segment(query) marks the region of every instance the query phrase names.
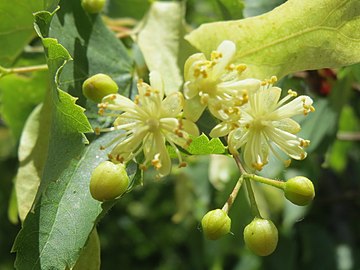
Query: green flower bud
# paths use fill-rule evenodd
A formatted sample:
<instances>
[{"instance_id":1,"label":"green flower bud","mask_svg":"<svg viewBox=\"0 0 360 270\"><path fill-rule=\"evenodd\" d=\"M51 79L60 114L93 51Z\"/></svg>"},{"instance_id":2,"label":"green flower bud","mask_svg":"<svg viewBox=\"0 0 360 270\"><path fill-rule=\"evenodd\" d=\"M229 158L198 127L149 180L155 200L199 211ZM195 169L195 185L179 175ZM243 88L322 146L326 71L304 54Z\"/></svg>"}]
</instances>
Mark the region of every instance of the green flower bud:
<instances>
[{"instance_id":1,"label":"green flower bud","mask_svg":"<svg viewBox=\"0 0 360 270\"><path fill-rule=\"evenodd\" d=\"M285 196L288 200L297 205L302 206L309 204L313 199L315 195L315 192L313 184L308 178L301 176L297 176L295 177L290 179L285 182L285 186L284 190Z\"/></svg>"},{"instance_id":2,"label":"green flower bud","mask_svg":"<svg viewBox=\"0 0 360 270\"><path fill-rule=\"evenodd\" d=\"M129 183L129 178L125 169L125 165L121 164L115 164L109 161L104 161L97 166L94 170L91 177L90 184L90 192L93 198L100 201L112 200L120 196L127 190Z\"/></svg>"},{"instance_id":3,"label":"green flower bud","mask_svg":"<svg viewBox=\"0 0 360 270\"><path fill-rule=\"evenodd\" d=\"M268 220L260 218L255 218L252 222L245 227L244 232L244 240L247 247L253 252L257 255L262 256L267 256L274 252L276 248L278 241L278 232L276 227L271 220Z\"/></svg>"},{"instance_id":4,"label":"green flower bud","mask_svg":"<svg viewBox=\"0 0 360 270\"><path fill-rule=\"evenodd\" d=\"M82 0L81 3L82 6L85 11L91 14L93 14L101 12L105 4L106 0Z\"/></svg>"},{"instance_id":5,"label":"green flower bud","mask_svg":"<svg viewBox=\"0 0 360 270\"><path fill-rule=\"evenodd\" d=\"M213 240L219 239L221 237L229 233L230 232L231 224L231 220L225 211L221 209L217 209L210 211L203 216L201 223L204 234L208 239Z\"/></svg>"},{"instance_id":6,"label":"green flower bud","mask_svg":"<svg viewBox=\"0 0 360 270\"><path fill-rule=\"evenodd\" d=\"M82 90L85 97L99 103L101 102L102 98L110 94L114 94L118 92L118 87L116 83L107 75L99 73L85 80L82 86Z\"/></svg>"}]
</instances>

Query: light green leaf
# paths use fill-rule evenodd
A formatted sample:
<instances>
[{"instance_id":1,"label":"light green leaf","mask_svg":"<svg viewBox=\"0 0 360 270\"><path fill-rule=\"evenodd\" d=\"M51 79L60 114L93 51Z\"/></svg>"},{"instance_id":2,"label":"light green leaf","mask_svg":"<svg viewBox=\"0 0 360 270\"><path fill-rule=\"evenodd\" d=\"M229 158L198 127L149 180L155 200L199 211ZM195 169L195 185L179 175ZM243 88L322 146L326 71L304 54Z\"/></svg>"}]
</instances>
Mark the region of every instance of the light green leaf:
<instances>
[{"instance_id":1,"label":"light green leaf","mask_svg":"<svg viewBox=\"0 0 360 270\"><path fill-rule=\"evenodd\" d=\"M224 145L222 143L219 138L214 138L210 140L209 139L205 134L201 134L201 135L193 139L192 143L189 146L186 150L189 153L193 155L200 155L217 154L221 154L225 153L226 149Z\"/></svg>"},{"instance_id":2,"label":"light green leaf","mask_svg":"<svg viewBox=\"0 0 360 270\"><path fill-rule=\"evenodd\" d=\"M235 62L248 64L248 69L243 75L247 77L256 77L262 79L275 75L281 78L287 74L301 70L318 69L326 67L338 67L360 62L360 31L360 2L356 0L290 0L268 13L258 16L236 21L210 23L202 25L187 36L188 41L198 49L208 55L224 40L230 40L236 43L237 49L235 56Z\"/></svg>"},{"instance_id":3,"label":"light green leaf","mask_svg":"<svg viewBox=\"0 0 360 270\"><path fill-rule=\"evenodd\" d=\"M180 42L182 38L181 34L182 32L184 12L184 3L178 2L154 2L144 20L140 26L140 31L137 38L137 42L143 54L146 63L150 71L157 71L161 73L163 77L165 88L166 95L179 90L182 83L182 78L181 71L178 65L177 58L179 51Z\"/></svg>"},{"instance_id":4,"label":"light green leaf","mask_svg":"<svg viewBox=\"0 0 360 270\"><path fill-rule=\"evenodd\" d=\"M328 155L328 159L327 161L332 169L339 173L343 172L347 165L347 158L352 149L354 149L354 142L350 141L346 141L336 140L332 145ZM360 124L352 107L345 105L340 115L339 124L339 129L338 136L345 132L355 132L359 130Z\"/></svg>"},{"instance_id":5,"label":"light green leaf","mask_svg":"<svg viewBox=\"0 0 360 270\"><path fill-rule=\"evenodd\" d=\"M6 124L9 128L15 140L18 141L27 118L37 104L43 101L49 83L47 71L36 71L38 72L27 73L26 76L19 74L11 74L0 79L1 109L1 114ZM27 66L43 64L45 60L43 56L34 58L27 54L23 54L23 58L16 62L16 66Z\"/></svg>"},{"instance_id":6,"label":"light green leaf","mask_svg":"<svg viewBox=\"0 0 360 270\"><path fill-rule=\"evenodd\" d=\"M18 209L20 220L23 221L31 208L36 195L37 190L40 184L43 169L46 159L46 155L44 155L48 147L49 133L44 131L49 130L50 120L51 115L47 110L50 109L39 105L30 115L23 130L18 151L19 163L19 168L15 180L15 186Z\"/></svg>"},{"instance_id":7,"label":"light green leaf","mask_svg":"<svg viewBox=\"0 0 360 270\"><path fill-rule=\"evenodd\" d=\"M16 0L12 1L0 1L0 16L1 20L0 29L0 65L8 67L11 66L16 57L21 53L23 49L35 35L33 27L33 17L32 13L41 9L43 5L43 1L31 1Z\"/></svg>"},{"instance_id":8,"label":"light green leaf","mask_svg":"<svg viewBox=\"0 0 360 270\"><path fill-rule=\"evenodd\" d=\"M91 231L102 213L106 212L115 202L109 202L103 205L91 197L89 190L89 182L92 170L102 161L107 159L107 151L100 151L100 145L107 145L113 138L114 134L107 134L92 142L89 146L85 147L86 138L83 134L92 131L83 108L74 103L77 99L59 88L64 87L67 91L80 80L78 76L87 76L89 62L80 62L88 57L96 67L101 68L106 72L108 66L121 71L128 70L131 63L126 56L118 60L119 54L104 57L100 50L101 46L107 43L111 47L124 46L111 40L116 38L109 33L96 15L90 17L83 12L76 16L70 12L72 8L79 10L80 6L80 1L64 1L63 12L58 15L54 13L44 12L36 14L36 29L44 44L51 81L51 89L45 99L44 106L48 106L48 112L51 122L48 128L43 131L49 134L48 149L42 149L42 153L46 160L34 206L25 219L22 229L18 235L13 248L17 253L15 265L17 269L59 269L72 268L78 259ZM74 24L80 27L86 25L96 37L86 36L93 43L104 37L108 38L97 45L87 45L81 49L70 42L78 42L84 33L70 30L74 18L78 21ZM72 65L66 65L73 57L55 38L47 37L56 32L60 37L60 24L65 22L66 28L61 31L68 31L70 38L63 41L72 48L72 52L80 61ZM129 166L128 172L132 183L138 181L139 174L137 166ZM82 53L88 51L94 52L96 46L98 54L85 57ZM68 70L73 70L72 78ZM67 78L67 82L62 78Z\"/></svg>"},{"instance_id":9,"label":"light green leaf","mask_svg":"<svg viewBox=\"0 0 360 270\"><path fill-rule=\"evenodd\" d=\"M100 268L100 242L98 234L96 230L96 228L95 227L89 236L88 242L82 251L79 258L74 267L73 270L99 270Z\"/></svg>"}]
</instances>

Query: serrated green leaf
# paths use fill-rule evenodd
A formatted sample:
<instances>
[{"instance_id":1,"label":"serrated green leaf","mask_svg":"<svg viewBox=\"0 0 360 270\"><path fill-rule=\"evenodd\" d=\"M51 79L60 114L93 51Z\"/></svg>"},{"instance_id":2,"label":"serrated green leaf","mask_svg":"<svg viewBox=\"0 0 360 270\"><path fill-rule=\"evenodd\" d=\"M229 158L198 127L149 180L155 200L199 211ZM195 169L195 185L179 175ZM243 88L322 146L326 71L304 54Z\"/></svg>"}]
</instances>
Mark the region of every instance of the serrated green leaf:
<instances>
[{"instance_id":1,"label":"serrated green leaf","mask_svg":"<svg viewBox=\"0 0 360 270\"><path fill-rule=\"evenodd\" d=\"M325 67L338 67L360 62L360 52L358 48L360 44L360 2L356 0L290 0L268 13L259 16L236 21L211 23L202 25L187 36L188 41L197 48L208 55L224 40L233 40L237 46L237 51L235 55L235 62L245 63L249 66L244 76L248 77L256 77L262 79L275 75L281 78L287 74L301 70L318 69Z\"/></svg>"},{"instance_id":2,"label":"serrated green leaf","mask_svg":"<svg viewBox=\"0 0 360 270\"><path fill-rule=\"evenodd\" d=\"M43 1L29 1L16 0L12 1L0 1L0 16L1 20L0 29L0 65L8 67L12 64L16 57L21 53L23 49L35 35L33 27L33 17L32 13L41 9L43 5Z\"/></svg>"},{"instance_id":3,"label":"serrated green leaf","mask_svg":"<svg viewBox=\"0 0 360 270\"><path fill-rule=\"evenodd\" d=\"M89 189L89 183L92 171L100 162L107 159L107 151L100 151L100 145L104 145L111 140L113 134L106 134L88 146L79 154L79 158L75 158L71 159L66 169L62 171L56 182L50 182L45 192L41 194L38 203L35 205L34 210L29 213L24 222L23 227L16 239L13 250L17 252L17 256L15 264L17 269L57 269L62 270L66 267L73 267L94 226L95 222L102 211L101 203L92 198Z\"/></svg>"},{"instance_id":4,"label":"serrated green leaf","mask_svg":"<svg viewBox=\"0 0 360 270\"><path fill-rule=\"evenodd\" d=\"M225 153L226 149L224 145L222 143L219 138L214 138L210 140L209 139L205 134L201 134L201 135L193 139L192 143L189 146L186 150L189 153L193 155L200 155L217 154L221 154Z\"/></svg>"},{"instance_id":5,"label":"serrated green leaf","mask_svg":"<svg viewBox=\"0 0 360 270\"><path fill-rule=\"evenodd\" d=\"M184 15L184 3L178 2L154 2L140 27L140 31L137 38L138 44L144 56L145 61L150 71L157 71L161 73L164 81L165 91L167 95L173 92L179 91L183 81L177 58L179 51ZM154 33L156 33L156 38L154 38Z\"/></svg>"},{"instance_id":6,"label":"serrated green leaf","mask_svg":"<svg viewBox=\"0 0 360 270\"><path fill-rule=\"evenodd\" d=\"M99 14L93 15L86 14L81 6L80 1L60 1L60 8L56 13L51 16L51 23L45 14L40 18L47 23L39 29L43 36L57 39L60 44L69 52L73 60L66 63L59 77L59 87L63 90L78 98L77 104L82 105L86 110L86 114L94 127L101 125L97 112L97 104L91 101L86 99L82 93L82 84L84 80L93 75L99 73L104 73L112 77L119 86L119 92L124 95L129 96L133 69L133 61L122 42L107 28ZM66 35L62 34L66 31Z\"/></svg>"}]
</instances>

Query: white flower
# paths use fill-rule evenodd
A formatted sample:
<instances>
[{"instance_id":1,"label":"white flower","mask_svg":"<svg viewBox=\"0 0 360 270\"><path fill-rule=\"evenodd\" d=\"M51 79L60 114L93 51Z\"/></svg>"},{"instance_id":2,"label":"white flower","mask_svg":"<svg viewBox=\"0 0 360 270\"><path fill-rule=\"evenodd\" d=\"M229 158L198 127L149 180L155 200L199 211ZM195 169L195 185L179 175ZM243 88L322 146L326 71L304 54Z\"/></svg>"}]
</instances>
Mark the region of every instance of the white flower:
<instances>
[{"instance_id":1,"label":"white flower","mask_svg":"<svg viewBox=\"0 0 360 270\"><path fill-rule=\"evenodd\" d=\"M198 53L193 55L188 58L185 64L184 71L185 82L184 87L184 94L186 99L185 103L184 112L185 117L193 121L197 121L207 106L214 116L223 120L231 116L226 108L240 106L246 103L248 92L258 88L260 85L260 81L255 79L250 79L240 80L241 74L246 68L244 64L235 65L231 62L236 50L235 44L231 41L225 40L219 46L216 51L211 52L211 60L207 60L203 53Z\"/></svg>"},{"instance_id":2,"label":"white flower","mask_svg":"<svg viewBox=\"0 0 360 270\"><path fill-rule=\"evenodd\" d=\"M145 159L143 163L143 169L150 163L158 170L159 176L164 176L170 173L171 167L171 160L166 147L166 141L174 148L178 156L180 163L180 167L184 165L181 160L181 156L176 145L186 148L191 141L189 134L198 136L199 132L197 127L194 123L178 116L183 110L184 99L181 93L175 92L164 98L163 80L158 72L151 72L150 77L150 82L151 86L141 81L138 84L138 94L134 101L118 94L111 95L104 97L102 102L99 106L99 112L104 114L104 110L118 111L117 117L112 127L97 131L104 131L123 130L124 132L114 139L109 145L116 144L109 155L110 159L120 162L128 162L143 151Z\"/></svg>"},{"instance_id":3,"label":"white flower","mask_svg":"<svg viewBox=\"0 0 360 270\"><path fill-rule=\"evenodd\" d=\"M213 129L211 135L216 136L229 134L228 139L229 148L230 152L234 153L241 148L246 166L251 169L261 170L268 162L268 157L270 150L278 158L282 160L277 150L280 149L293 159L302 160L307 156L304 148L308 146L310 142L294 135L300 131L300 125L290 117L300 114L306 115L310 112L314 110L312 98L304 95L297 97L296 92L289 90L287 96L280 100L281 88L271 86L275 80L273 79L264 83L258 90L249 95L249 102L242 107L240 118L221 123ZM285 165L290 165L290 160L284 161ZM288 101L296 96L296 98L289 102Z\"/></svg>"}]
</instances>

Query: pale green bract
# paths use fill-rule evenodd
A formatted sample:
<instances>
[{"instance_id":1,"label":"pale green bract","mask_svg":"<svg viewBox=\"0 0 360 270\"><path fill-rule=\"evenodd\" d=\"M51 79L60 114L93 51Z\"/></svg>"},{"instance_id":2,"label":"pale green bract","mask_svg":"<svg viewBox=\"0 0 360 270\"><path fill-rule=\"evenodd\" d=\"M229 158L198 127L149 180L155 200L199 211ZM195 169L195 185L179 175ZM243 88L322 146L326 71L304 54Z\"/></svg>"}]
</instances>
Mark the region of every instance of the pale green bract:
<instances>
[{"instance_id":1,"label":"pale green bract","mask_svg":"<svg viewBox=\"0 0 360 270\"><path fill-rule=\"evenodd\" d=\"M356 0L290 0L272 11L262 15L241 20L218 22L204 24L190 33L186 38L191 44L202 52L208 55L224 40L230 40L234 42L238 49L235 54L233 61L246 64L249 68L243 73L244 77L268 78L274 75L280 78L290 73L303 70L318 69L326 67L339 67L356 63L360 61L360 31L360 1Z\"/></svg>"}]
</instances>

